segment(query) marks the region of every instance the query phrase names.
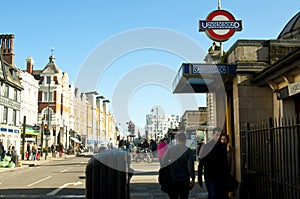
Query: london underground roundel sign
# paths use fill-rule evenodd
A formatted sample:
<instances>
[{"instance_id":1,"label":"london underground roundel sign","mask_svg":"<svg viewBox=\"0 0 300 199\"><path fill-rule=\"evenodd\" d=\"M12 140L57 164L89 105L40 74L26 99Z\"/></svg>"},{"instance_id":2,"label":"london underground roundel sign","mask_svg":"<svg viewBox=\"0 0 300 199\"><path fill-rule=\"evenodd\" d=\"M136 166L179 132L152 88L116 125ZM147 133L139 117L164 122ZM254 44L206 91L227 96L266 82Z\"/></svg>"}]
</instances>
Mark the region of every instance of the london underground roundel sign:
<instances>
[{"instance_id":1,"label":"london underground roundel sign","mask_svg":"<svg viewBox=\"0 0 300 199\"><path fill-rule=\"evenodd\" d=\"M230 13L228 11L222 10L215 10L208 15L206 20L200 20L199 23L199 31L205 31L209 38L210 38L215 41L225 41L229 39L235 32L236 31L241 31L242 29L242 21L240 20L235 20L234 16Z\"/></svg>"}]
</instances>

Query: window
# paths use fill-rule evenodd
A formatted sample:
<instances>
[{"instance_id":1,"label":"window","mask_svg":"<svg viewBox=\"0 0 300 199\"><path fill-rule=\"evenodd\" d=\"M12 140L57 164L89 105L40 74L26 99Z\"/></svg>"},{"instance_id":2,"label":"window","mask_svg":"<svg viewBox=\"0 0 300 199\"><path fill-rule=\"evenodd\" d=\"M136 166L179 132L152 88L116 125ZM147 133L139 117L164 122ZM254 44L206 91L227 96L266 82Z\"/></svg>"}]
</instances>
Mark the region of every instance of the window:
<instances>
[{"instance_id":1,"label":"window","mask_svg":"<svg viewBox=\"0 0 300 199\"><path fill-rule=\"evenodd\" d=\"M4 97L8 98L9 94L9 89L8 85L5 85L4 96Z\"/></svg>"},{"instance_id":2,"label":"window","mask_svg":"<svg viewBox=\"0 0 300 199\"><path fill-rule=\"evenodd\" d=\"M52 102L52 92L48 93L50 92L44 92L44 102L48 102L48 98L49 98L49 102Z\"/></svg>"},{"instance_id":3,"label":"window","mask_svg":"<svg viewBox=\"0 0 300 199\"><path fill-rule=\"evenodd\" d=\"M45 83L50 84L51 82L51 76L47 76L47 82Z\"/></svg>"},{"instance_id":4,"label":"window","mask_svg":"<svg viewBox=\"0 0 300 199\"><path fill-rule=\"evenodd\" d=\"M13 110L12 121L13 125L16 126L16 122L17 112L16 110Z\"/></svg>"},{"instance_id":5,"label":"window","mask_svg":"<svg viewBox=\"0 0 300 199\"><path fill-rule=\"evenodd\" d=\"M44 109L44 117L47 124L48 120L51 124L52 114L52 109L49 108L49 115L48 112L48 108Z\"/></svg>"},{"instance_id":6,"label":"window","mask_svg":"<svg viewBox=\"0 0 300 199\"><path fill-rule=\"evenodd\" d=\"M14 89L13 98L13 100L17 101L17 89Z\"/></svg>"},{"instance_id":7,"label":"window","mask_svg":"<svg viewBox=\"0 0 300 199\"><path fill-rule=\"evenodd\" d=\"M6 107L4 107L3 116L3 123L7 124L8 110L8 108Z\"/></svg>"}]
</instances>

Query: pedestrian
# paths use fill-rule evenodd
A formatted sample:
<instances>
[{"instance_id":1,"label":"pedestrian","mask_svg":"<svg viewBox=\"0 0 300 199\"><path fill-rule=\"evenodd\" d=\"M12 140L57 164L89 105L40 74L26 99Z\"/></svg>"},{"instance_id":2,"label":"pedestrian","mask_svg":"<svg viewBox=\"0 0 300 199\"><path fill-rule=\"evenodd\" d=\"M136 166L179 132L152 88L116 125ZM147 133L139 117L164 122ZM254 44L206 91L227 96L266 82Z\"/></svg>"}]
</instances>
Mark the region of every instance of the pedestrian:
<instances>
[{"instance_id":1,"label":"pedestrian","mask_svg":"<svg viewBox=\"0 0 300 199\"><path fill-rule=\"evenodd\" d=\"M157 150L157 143L152 139L151 138L150 143L151 151L154 152Z\"/></svg>"},{"instance_id":2,"label":"pedestrian","mask_svg":"<svg viewBox=\"0 0 300 199\"><path fill-rule=\"evenodd\" d=\"M112 138L110 138L108 143L107 146L108 149L111 150L113 149L113 143Z\"/></svg>"},{"instance_id":3,"label":"pedestrian","mask_svg":"<svg viewBox=\"0 0 300 199\"><path fill-rule=\"evenodd\" d=\"M162 160L162 167L166 167L166 166L170 165L170 185L171 189L167 192L170 199L188 199L190 189L192 189L194 185L195 176L194 161L194 155L191 149L186 146L186 135L183 133L176 134L177 144L171 147L169 147Z\"/></svg>"},{"instance_id":4,"label":"pedestrian","mask_svg":"<svg viewBox=\"0 0 300 199\"><path fill-rule=\"evenodd\" d=\"M157 154L159 161L160 165L162 165L162 158L163 158L165 154L168 149L168 145L165 138L164 138L162 139L161 139L157 147Z\"/></svg>"},{"instance_id":5,"label":"pedestrian","mask_svg":"<svg viewBox=\"0 0 300 199\"><path fill-rule=\"evenodd\" d=\"M54 143L51 145L51 149L52 157L56 157L56 152L55 148Z\"/></svg>"},{"instance_id":6,"label":"pedestrian","mask_svg":"<svg viewBox=\"0 0 300 199\"><path fill-rule=\"evenodd\" d=\"M204 167L204 177L209 199L228 199L227 192L227 185L229 177L229 170L227 160L226 145L220 142L220 137L222 130L218 127L213 129L212 135L212 139L201 147L199 156L198 173L198 182L200 187L203 188L202 173Z\"/></svg>"},{"instance_id":7,"label":"pedestrian","mask_svg":"<svg viewBox=\"0 0 300 199\"><path fill-rule=\"evenodd\" d=\"M63 143L59 143L59 157L62 157L64 148Z\"/></svg>"},{"instance_id":8,"label":"pedestrian","mask_svg":"<svg viewBox=\"0 0 300 199\"><path fill-rule=\"evenodd\" d=\"M231 180L236 182L235 175L235 162L234 149L233 147L229 145L229 135L222 132L220 141L226 145L227 153L227 158L229 170L229 172ZM233 186L229 188L228 193L229 198L233 198L234 196L234 190L230 190L237 188L236 183L231 182L232 184L229 186ZM230 181L228 182L230 183Z\"/></svg>"},{"instance_id":9,"label":"pedestrian","mask_svg":"<svg viewBox=\"0 0 300 199\"><path fill-rule=\"evenodd\" d=\"M128 152L132 152L133 148L135 147L133 142L131 141L131 137L129 136L128 135L127 140L125 143L126 148Z\"/></svg>"},{"instance_id":10,"label":"pedestrian","mask_svg":"<svg viewBox=\"0 0 300 199\"><path fill-rule=\"evenodd\" d=\"M146 138L145 138L142 144L142 147L146 153L146 149L150 148L149 147L149 144Z\"/></svg>"},{"instance_id":11,"label":"pedestrian","mask_svg":"<svg viewBox=\"0 0 300 199\"><path fill-rule=\"evenodd\" d=\"M8 156L12 156L12 144L10 144L10 146L8 148L6 155Z\"/></svg>"},{"instance_id":12,"label":"pedestrian","mask_svg":"<svg viewBox=\"0 0 300 199\"><path fill-rule=\"evenodd\" d=\"M36 143L33 143L32 148L32 160L35 161L36 161L37 148Z\"/></svg>"},{"instance_id":13,"label":"pedestrian","mask_svg":"<svg viewBox=\"0 0 300 199\"><path fill-rule=\"evenodd\" d=\"M0 161L2 161L4 159L6 151L5 150L2 142L0 142Z\"/></svg>"},{"instance_id":14,"label":"pedestrian","mask_svg":"<svg viewBox=\"0 0 300 199\"><path fill-rule=\"evenodd\" d=\"M17 151L15 150L15 146L12 146L11 149L11 161L15 163L18 163L16 162L17 158L16 160L17 155Z\"/></svg>"},{"instance_id":15,"label":"pedestrian","mask_svg":"<svg viewBox=\"0 0 300 199\"><path fill-rule=\"evenodd\" d=\"M27 145L27 160L30 160L31 152L31 147L29 143Z\"/></svg>"},{"instance_id":16,"label":"pedestrian","mask_svg":"<svg viewBox=\"0 0 300 199\"><path fill-rule=\"evenodd\" d=\"M124 137L123 136L121 140L119 140L118 147L119 148L123 148L126 142Z\"/></svg>"}]
</instances>

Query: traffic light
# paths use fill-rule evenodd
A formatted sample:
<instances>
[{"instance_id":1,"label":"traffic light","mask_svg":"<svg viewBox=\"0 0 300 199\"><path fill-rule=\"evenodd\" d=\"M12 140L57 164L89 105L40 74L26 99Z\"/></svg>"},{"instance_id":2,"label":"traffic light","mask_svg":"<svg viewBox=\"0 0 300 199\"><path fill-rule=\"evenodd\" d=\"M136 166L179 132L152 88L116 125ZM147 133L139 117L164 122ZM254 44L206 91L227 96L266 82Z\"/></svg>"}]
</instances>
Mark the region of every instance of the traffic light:
<instances>
[{"instance_id":1,"label":"traffic light","mask_svg":"<svg viewBox=\"0 0 300 199\"><path fill-rule=\"evenodd\" d=\"M135 132L135 126L133 122L131 121L129 121L128 126L128 131L131 132L132 136Z\"/></svg>"},{"instance_id":2,"label":"traffic light","mask_svg":"<svg viewBox=\"0 0 300 199\"><path fill-rule=\"evenodd\" d=\"M44 135L49 135L50 132L49 131L47 123L45 126L44 124Z\"/></svg>"},{"instance_id":3,"label":"traffic light","mask_svg":"<svg viewBox=\"0 0 300 199\"><path fill-rule=\"evenodd\" d=\"M56 136L56 128L55 127L51 130L53 130L53 136Z\"/></svg>"}]
</instances>

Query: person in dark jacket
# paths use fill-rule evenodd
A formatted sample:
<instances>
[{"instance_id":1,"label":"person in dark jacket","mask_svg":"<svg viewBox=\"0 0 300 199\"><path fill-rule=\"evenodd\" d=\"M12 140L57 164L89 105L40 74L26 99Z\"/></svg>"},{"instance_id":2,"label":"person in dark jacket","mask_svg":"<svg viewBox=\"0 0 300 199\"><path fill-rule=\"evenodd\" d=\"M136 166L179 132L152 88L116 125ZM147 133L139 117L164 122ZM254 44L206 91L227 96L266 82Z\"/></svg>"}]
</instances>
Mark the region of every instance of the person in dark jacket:
<instances>
[{"instance_id":1,"label":"person in dark jacket","mask_svg":"<svg viewBox=\"0 0 300 199\"><path fill-rule=\"evenodd\" d=\"M192 150L185 145L186 141L186 135L183 133L176 134L177 144L169 148L165 154L162 160L162 168L170 164L171 165L170 169L171 179L170 183L172 188L168 193L170 199L188 199L190 189L194 186L195 177L194 160L194 156Z\"/></svg>"},{"instance_id":2,"label":"person in dark jacket","mask_svg":"<svg viewBox=\"0 0 300 199\"><path fill-rule=\"evenodd\" d=\"M229 170L227 160L227 154L226 145L220 142L220 137L222 130L219 128L214 128L213 130L212 139L207 143L201 147L199 156L198 173L198 182L200 187L203 188L202 173L204 167L204 177L209 199L228 199L227 191L227 187L229 176Z\"/></svg>"}]
</instances>

